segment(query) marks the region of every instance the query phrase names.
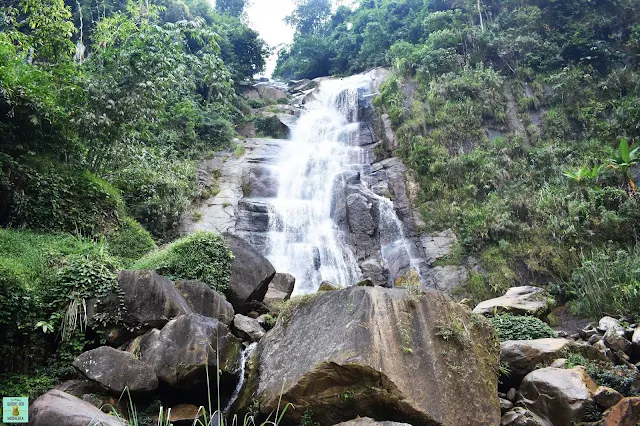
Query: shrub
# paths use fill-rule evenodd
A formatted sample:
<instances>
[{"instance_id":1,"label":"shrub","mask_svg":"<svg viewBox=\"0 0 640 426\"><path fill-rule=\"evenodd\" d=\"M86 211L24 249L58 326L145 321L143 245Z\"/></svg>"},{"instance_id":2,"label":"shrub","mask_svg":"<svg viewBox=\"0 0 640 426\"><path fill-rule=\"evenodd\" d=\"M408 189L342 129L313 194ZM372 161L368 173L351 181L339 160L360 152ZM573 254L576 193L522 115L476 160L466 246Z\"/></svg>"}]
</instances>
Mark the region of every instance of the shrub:
<instances>
[{"instance_id":1,"label":"shrub","mask_svg":"<svg viewBox=\"0 0 640 426\"><path fill-rule=\"evenodd\" d=\"M228 288L231 265L233 255L222 237L213 233L200 231L176 241L163 250L151 253L134 264L133 269L154 269L160 274L175 279L196 279L204 282L217 291L223 291Z\"/></svg>"},{"instance_id":2,"label":"shrub","mask_svg":"<svg viewBox=\"0 0 640 426\"><path fill-rule=\"evenodd\" d=\"M557 337L556 333L546 324L537 318L529 316L519 316L508 314L494 316L490 321L496 331L500 341L515 340L530 340Z\"/></svg>"},{"instance_id":3,"label":"shrub","mask_svg":"<svg viewBox=\"0 0 640 426\"><path fill-rule=\"evenodd\" d=\"M640 250L637 246L627 250L596 249L588 255L580 254L580 266L574 270L569 281L565 285L564 291L571 300L569 305L573 313L596 319L602 317L605 313L610 314L628 315L638 318L640 310Z\"/></svg>"},{"instance_id":4,"label":"shrub","mask_svg":"<svg viewBox=\"0 0 640 426\"><path fill-rule=\"evenodd\" d=\"M589 375L598 385L610 387L621 393L624 397L634 396L638 396L640 392L638 385L638 380L640 377L637 370L623 365L619 365L613 366L609 363L592 361L579 354L571 354L567 356L567 368L571 368L579 365L585 367Z\"/></svg>"},{"instance_id":5,"label":"shrub","mask_svg":"<svg viewBox=\"0 0 640 426\"><path fill-rule=\"evenodd\" d=\"M53 231L78 232L83 234L94 235L107 231L116 224L124 206L121 196L118 190L88 171L68 168L56 162L43 158L16 161L7 156L0 155L0 166L8 177L4 191L10 192L10 210L3 220L14 226Z\"/></svg>"},{"instance_id":6,"label":"shrub","mask_svg":"<svg viewBox=\"0 0 640 426\"><path fill-rule=\"evenodd\" d=\"M257 109L262 108L266 105L263 99L250 99L248 102L249 106L252 108Z\"/></svg>"},{"instance_id":7,"label":"shrub","mask_svg":"<svg viewBox=\"0 0 640 426\"><path fill-rule=\"evenodd\" d=\"M156 248L156 244L150 234L140 224L130 217L125 217L121 222L118 228L107 237L108 250L111 255L122 258L126 260L136 260L148 253Z\"/></svg>"}]
</instances>

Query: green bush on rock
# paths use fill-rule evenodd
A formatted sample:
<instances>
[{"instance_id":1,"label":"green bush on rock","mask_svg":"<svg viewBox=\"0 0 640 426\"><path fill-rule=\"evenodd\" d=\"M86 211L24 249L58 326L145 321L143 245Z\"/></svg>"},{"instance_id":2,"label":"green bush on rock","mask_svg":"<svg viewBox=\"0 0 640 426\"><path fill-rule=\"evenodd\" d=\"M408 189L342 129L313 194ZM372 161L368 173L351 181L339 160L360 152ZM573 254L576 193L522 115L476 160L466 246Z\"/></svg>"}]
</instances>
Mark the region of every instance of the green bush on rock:
<instances>
[{"instance_id":1,"label":"green bush on rock","mask_svg":"<svg viewBox=\"0 0 640 426\"><path fill-rule=\"evenodd\" d=\"M118 228L107 237L108 250L111 255L130 261L138 259L156 248L156 244L150 234L137 222L133 218L126 217L121 222Z\"/></svg>"},{"instance_id":2,"label":"green bush on rock","mask_svg":"<svg viewBox=\"0 0 640 426\"><path fill-rule=\"evenodd\" d=\"M222 237L214 233L200 231L179 239L162 250L151 253L134 264L133 269L152 269L163 275L173 279L196 279L204 282L217 291L223 291L228 288L231 265L233 255Z\"/></svg>"},{"instance_id":3,"label":"green bush on rock","mask_svg":"<svg viewBox=\"0 0 640 426\"><path fill-rule=\"evenodd\" d=\"M498 315L490 318L490 321L499 337L500 341L515 340L531 340L545 338L551 338L556 337L556 333L546 324L537 318L529 316L517 316L508 314Z\"/></svg>"}]
</instances>

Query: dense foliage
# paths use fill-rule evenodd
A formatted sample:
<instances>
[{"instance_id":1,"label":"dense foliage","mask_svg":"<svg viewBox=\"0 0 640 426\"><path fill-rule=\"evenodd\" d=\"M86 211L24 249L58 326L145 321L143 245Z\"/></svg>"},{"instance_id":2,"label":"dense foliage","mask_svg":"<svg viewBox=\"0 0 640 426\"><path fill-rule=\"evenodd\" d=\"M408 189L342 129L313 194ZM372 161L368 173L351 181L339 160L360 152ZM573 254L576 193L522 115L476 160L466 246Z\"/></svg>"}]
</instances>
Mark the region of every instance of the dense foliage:
<instances>
[{"instance_id":1,"label":"dense foliage","mask_svg":"<svg viewBox=\"0 0 640 426\"><path fill-rule=\"evenodd\" d=\"M489 319L495 330L500 341L515 340L530 340L556 337L556 333L546 324L538 318L530 316L520 316L507 314L497 315Z\"/></svg>"},{"instance_id":2,"label":"dense foliage","mask_svg":"<svg viewBox=\"0 0 640 426\"><path fill-rule=\"evenodd\" d=\"M156 248L156 241L167 242L186 207L201 194L195 183L196 162L217 150L231 146L235 126L245 121L246 104L236 95L235 86L263 70L268 47L244 22L244 0L219 1L216 10L208 0L8 0L0 5L0 353L0 394L35 397L63 379L74 377L70 362L83 350L101 344L100 335L86 330L86 300L119 291L116 274ZM218 237L198 235L168 247L162 267L178 276L202 279L214 286L224 287L228 282L230 253Z\"/></svg>"},{"instance_id":3,"label":"dense foliage","mask_svg":"<svg viewBox=\"0 0 640 426\"><path fill-rule=\"evenodd\" d=\"M68 7L62 0L23 0L9 3L0 9L3 18L0 22L0 121L1 143L0 224L11 226L35 227L97 235L117 225L126 210L157 237L165 236L187 205L196 195L193 160L229 144L234 134L233 123L241 121L240 103L234 92L234 80L246 80L264 68L267 47L241 20L238 13L219 14L205 1L174 2L166 0L156 3L115 0L109 2L79 1Z\"/></svg>"},{"instance_id":4,"label":"dense foliage","mask_svg":"<svg viewBox=\"0 0 640 426\"><path fill-rule=\"evenodd\" d=\"M637 167L640 132L640 2L635 0L615 2L511 0L507 1L369 0L353 8L341 7L332 13L325 0L300 0L289 22L297 28L294 43L282 50L275 74L295 78L351 73L380 65L392 68L393 74L375 102L387 114L396 131L398 146L394 151L412 168L420 189L417 201L424 218L426 233L452 228L459 237L461 261L470 255L481 261L482 273L473 273L466 291L475 301L497 295L513 284L553 284L552 288L570 300L575 298L574 311L592 317L606 311L638 315L634 296L640 289L633 267L640 223L640 206L634 180L640 178ZM587 293L602 296L590 300Z\"/></svg>"},{"instance_id":5,"label":"dense foliage","mask_svg":"<svg viewBox=\"0 0 640 426\"><path fill-rule=\"evenodd\" d=\"M150 269L155 270L160 274L176 280L199 280L207 284L212 288L221 292L228 288L233 255L222 237L217 234L200 231L177 240L162 250L151 253L134 264L133 269Z\"/></svg>"}]
</instances>

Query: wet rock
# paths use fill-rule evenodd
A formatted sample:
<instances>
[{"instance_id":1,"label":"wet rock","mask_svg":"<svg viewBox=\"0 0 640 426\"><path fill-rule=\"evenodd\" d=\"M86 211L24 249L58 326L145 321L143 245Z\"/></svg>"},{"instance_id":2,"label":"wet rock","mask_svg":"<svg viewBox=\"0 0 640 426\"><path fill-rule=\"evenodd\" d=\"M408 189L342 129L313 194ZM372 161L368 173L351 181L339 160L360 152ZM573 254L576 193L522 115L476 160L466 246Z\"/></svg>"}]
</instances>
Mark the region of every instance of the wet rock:
<instances>
[{"instance_id":1,"label":"wet rock","mask_svg":"<svg viewBox=\"0 0 640 426\"><path fill-rule=\"evenodd\" d=\"M488 315L509 313L519 315L530 315L542 318L546 315L553 306L553 302L546 290L538 287L528 286L510 288L503 296L482 302L475 307L473 312L479 314Z\"/></svg>"},{"instance_id":2,"label":"wet rock","mask_svg":"<svg viewBox=\"0 0 640 426\"><path fill-rule=\"evenodd\" d=\"M359 418L345 422L340 423L333 426L412 426L406 423L401 423L390 421L377 421L371 418L367 417L362 417L364 418Z\"/></svg>"},{"instance_id":3,"label":"wet rock","mask_svg":"<svg viewBox=\"0 0 640 426\"><path fill-rule=\"evenodd\" d=\"M623 399L623 395L614 389L604 386L599 386L594 393L593 396L595 402L599 407L603 409L607 409L615 405Z\"/></svg>"},{"instance_id":4,"label":"wet rock","mask_svg":"<svg viewBox=\"0 0 640 426\"><path fill-rule=\"evenodd\" d=\"M226 325L229 325L233 319L234 313L232 305L226 299L222 294L214 290L205 283L195 280L183 280L175 282L175 286L187 302L192 311L201 315L217 319Z\"/></svg>"},{"instance_id":5,"label":"wet rock","mask_svg":"<svg viewBox=\"0 0 640 426\"><path fill-rule=\"evenodd\" d=\"M139 343L140 358L146 363L152 366L159 380L178 390L191 391L198 388L202 388L206 383L206 367L215 372L217 367L221 374L221 383L226 386L235 382L239 364L241 351L241 342L229 332L228 328L220 321L197 314L191 314L179 317L165 325L162 330L153 330L142 337ZM216 358L220 360L216 367Z\"/></svg>"},{"instance_id":6,"label":"wet rock","mask_svg":"<svg viewBox=\"0 0 640 426\"><path fill-rule=\"evenodd\" d=\"M92 327L99 328L103 327L99 318L115 318L122 315L121 325L114 326L108 325L106 336L108 342L116 346L121 344L133 336L142 334L150 328L160 328L170 320L178 316L191 313L192 310L171 281L153 271L144 270L136 271L121 271L118 276L119 287L123 294L122 301L118 295L113 294L101 299L91 299L87 301L87 316ZM125 309L120 310L120 302Z\"/></svg>"},{"instance_id":7,"label":"wet rock","mask_svg":"<svg viewBox=\"0 0 640 426\"><path fill-rule=\"evenodd\" d=\"M261 197L268 198L277 196L278 190L279 178L277 173L273 168L266 165L257 165L246 168L242 181L245 182L245 197Z\"/></svg>"},{"instance_id":8,"label":"wet rock","mask_svg":"<svg viewBox=\"0 0 640 426\"><path fill-rule=\"evenodd\" d=\"M360 267L363 273L363 277L366 279L370 279L376 286L390 287L390 273L389 269L382 266L382 262L380 260L373 258L364 261L360 263Z\"/></svg>"},{"instance_id":9,"label":"wet rock","mask_svg":"<svg viewBox=\"0 0 640 426\"><path fill-rule=\"evenodd\" d=\"M600 360L604 359L600 353L594 347L576 342L567 339L555 338L545 338L547 339L524 340L506 341L501 344L501 352L500 359L509 369L513 378L522 377L535 370L538 365L547 365L564 355L572 353L579 353L589 359Z\"/></svg>"},{"instance_id":10,"label":"wet rock","mask_svg":"<svg viewBox=\"0 0 640 426\"><path fill-rule=\"evenodd\" d=\"M500 422L500 426L548 426L544 421L526 409L521 407L515 407L514 409L504 414Z\"/></svg>"},{"instance_id":11,"label":"wet rock","mask_svg":"<svg viewBox=\"0 0 640 426\"><path fill-rule=\"evenodd\" d=\"M51 390L38 398L29 408L29 425L36 426L49 426L53 425L76 426L123 426L127 423L114 417L106 414L91 404L73 396L58 390Z\"/></svg>"},{"instance_id":12,"label":"wet rock","mask_svg":"<svg viewBox=\"0 0 640 426\"><path fill-rule=\"evenodd\" d=\"M583 367L576 367L572 369L542 368L529 373L523 380L520 390L520 397L518 404L529 410L552 426L571 426L584 417L589 406L593 404L592 392L598 387L588 375Z\"/></svg>"},{"instance_id":13,"label":"wet rock","mask_svg":"<svg viewBox=\"0 0 640 426\"><path fill-rule=\"evenodd\" d=\"M257 319L254 319L240 314L236 314L233 321L233 329L240 338L244 340L249 340L253 342L260 340L266 333L266 332Z\"/></svg>"},{"instance_id":14,"label":"wet rock","mask_svg":"<svg viewBox=\"0 0 640 426\"><path fill-rule=\"evenodd\" d=\"M229 288L225 293L227 299L233 306L235 313L245 313L249 311L253 302L262 302L268 289L268 286L275 274L275 270L271 264L264 256L245 241L239 237L227 233L223 235L226 241L234 255L234 259L232 262Z\"/></svg>"},{"instance_id":15,"label":"wet rock","mask_svg":"<svg viewBox=\"0 0 640 426\"><path fill-rule=\"evenodd\" d=\"M441 293L432 291L409 296L403 289L387 289L380 287L352 287L342 290L322 293L300 303L258 343L259 365L257 377L245 390L250 396L245 400L258 399L262 413L269 413L277 407L279 401L293 403L297 409L286 412L287 421L298 422L307 409L313 409L313 420L328 426L360 416L378 417L383 412L386 419L410 424L457 425L495 425L499 423L500 407L496 391L497 354L491 351L489 330L482 325L471 325L469 312ZM443 338L436 333L447 324L466 324L458 343ZM354 396L345 400L344 393ZM287 377L284 387L281 378Z\"/></svg>"},{"instance_id":16,"label":"wet rock","mask_svg":"<svg viewBox=\"0 0 640 426\"><path fill-rule=\"evenodd\" d=\"M105 346L82 353L73 363L73 366L82 372L86 377L99 383L107 389L116 393L122 393L126 388L132 393L147 393L157 389L158 381L153 369L148 365L136 358L130 353Z\"/></svg>"},{"instance_id":17,"label":"wet rock","mask_svg":"<svg viewBox=\"0 0 640 426\"><path fill-rule=\"evenodd\" d=\"M598 425L601 426L637 426L640 422L640 397L629 397L623 399L605 413L602 420Z\"/></svg>"}]
</instances>

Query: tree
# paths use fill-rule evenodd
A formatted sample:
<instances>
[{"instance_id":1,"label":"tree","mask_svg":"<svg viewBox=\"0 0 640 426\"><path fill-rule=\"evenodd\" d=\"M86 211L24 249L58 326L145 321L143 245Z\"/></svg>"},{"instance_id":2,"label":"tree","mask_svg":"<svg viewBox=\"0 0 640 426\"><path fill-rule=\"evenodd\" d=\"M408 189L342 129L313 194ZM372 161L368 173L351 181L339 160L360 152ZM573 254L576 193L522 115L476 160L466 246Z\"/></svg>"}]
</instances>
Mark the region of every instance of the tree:
<instances>
[{"instance_id":1,"label":"tree","mask_svg":"<svg viewBox=\"0 0 640 426\"><path fill-rule=\"evenodd\" d=\"M247 0L215 0L215 10L222 14L227 14L237 18L241 16L247 4Z\"/></svg>"},{"instance_id":2,"label":"tree","mask_svg":"<svg viewBox=\"0 0 640 426\"><path fill-rule=\"evenodd\" d=\"M296 0L296 8L293 13L285 18L286 23L294 27L299 34L304 35L321 32L331 16L331 0Z\"/></svg>"}]
</instances>

